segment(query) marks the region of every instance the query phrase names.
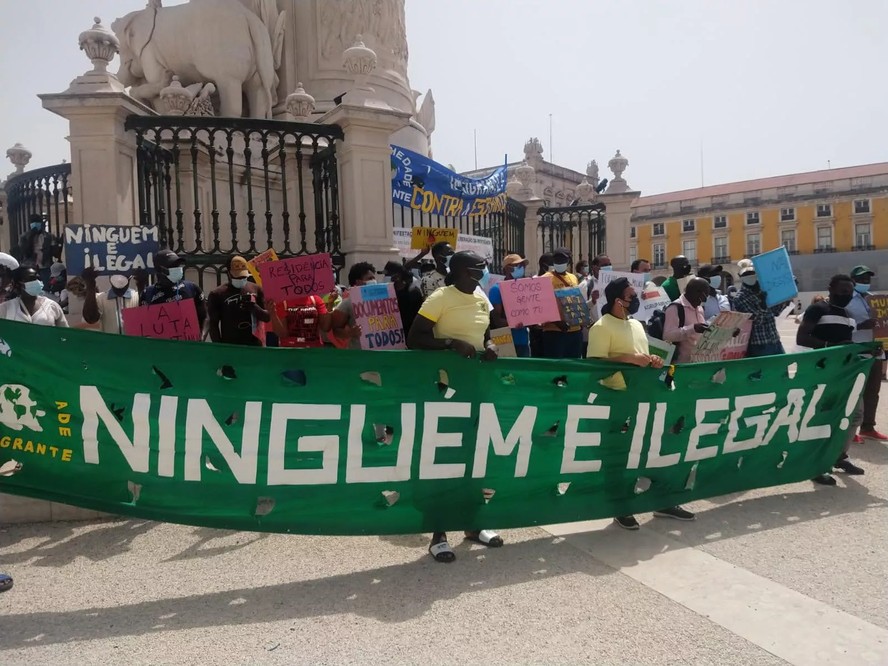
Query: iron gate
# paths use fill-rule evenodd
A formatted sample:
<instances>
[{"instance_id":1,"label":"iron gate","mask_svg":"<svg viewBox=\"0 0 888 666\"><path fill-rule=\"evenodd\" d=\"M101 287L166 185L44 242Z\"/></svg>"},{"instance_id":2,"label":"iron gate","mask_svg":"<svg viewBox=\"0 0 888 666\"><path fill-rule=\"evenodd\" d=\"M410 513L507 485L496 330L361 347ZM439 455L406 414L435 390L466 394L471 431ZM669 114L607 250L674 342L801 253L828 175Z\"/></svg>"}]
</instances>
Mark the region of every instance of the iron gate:
<instances>
[{"instance_id":1,"label":"iron gate","mask_svg":"<svg viewBox=\"0 0 888 666\"><path fill-rule=\"evenodd\" d=\"M605 225L605 205L601 203L557 208L540 208L538 230L540 235L539 242L542 253L550 252L558 248L565 247L571 249L574 261L589 260L606 252Z\"/></svg>"}]
</instances>

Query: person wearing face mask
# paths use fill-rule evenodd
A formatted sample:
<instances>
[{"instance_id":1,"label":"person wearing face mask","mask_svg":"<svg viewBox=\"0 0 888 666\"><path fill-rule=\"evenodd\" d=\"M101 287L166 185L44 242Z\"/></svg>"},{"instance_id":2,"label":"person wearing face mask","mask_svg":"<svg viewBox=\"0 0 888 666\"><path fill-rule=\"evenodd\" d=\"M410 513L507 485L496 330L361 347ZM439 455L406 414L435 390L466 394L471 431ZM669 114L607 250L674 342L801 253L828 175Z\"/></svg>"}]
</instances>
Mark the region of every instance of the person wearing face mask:
<instances>
[{"instance_id":1,"label":"person wearing face mask","mask_svg":"<svg viewBox=\"0 0 888 666\"><path fill-rule=\"evenodd\" d=\"M454 254L450 262L447 284L426 299L408 334L407 345L410 350L450 350L467 359L474 359L480 356L483 361L494 361L498 358L496 348L490 339L490 303L478 290L485 273L486 261L476 253L463 251ZM436 561L444 563L455 561L455 555L447 540L446 532L434 532L428 551ZM503 546L503 539L492 530L466 531L465 538L490 547ZM433 513L441 504L441 497L437 494L429 499L428 512ZM466 508L467 513L477 509L477 504Z\"/></svg>"},{"instance_id":2,"label":"person wearing face mask","mask_svg":"<svg viewBox=\"0 0 888 666\"><path fill-rule=\"evenodd\" d=\"M784 348L776 324L776 317L782 313L785 304L778 304L769 308L766 304L767 294L761 290L753 263L749 258L738 261L738 270L742 285L740 290L736 295L732 303L734 311L747 313L751 315L752 326L749 343L747 350L747 357L757 357L784 354Z\"/></svg>"},{"instance_id":3,"label":"person wearing face mask","mask_svg":"<svg viewBox=\"0 0 888 666\"><path fill-rule=\"evenodd\" d=\"M67 282L67 270L65 265L61 262L54 262L50 268L50 281L47 289L45 295L60 304L64 312L68 315L69 295L66 288Z\"/></svg>"},{"instance_id":4,"label":"person wearing face mask","mask_svg":"<svg viewBox=\"0 0 888 666\"><path fill-rule=\"evenodd\" d=\"M332 337L341 342L341 346L347 346L353 349L361 349L360 339L362 332L361 328L356 323L352 302L350 298L344 298L332 312ZM349 288L356 288L377 283L375 266L367 262L359 262L351 267L348 276Z\"/></svg>"},{"instance_id":5,"label":"person wearing face mask","mask_svg":"<svg viewBox=\"0 0 888 666\"><path fill-rule=\"evenodd\" d=\"M505 281L524 278L529 261L517 254L510 254L505 256L502 264ZM491 321L493 328L499 328L508 327L508 323L503 304L500 285L496 284L490 289L489 298L493 308L491 315ZM528 358L531 354L530 347L529 332L527 327L519 326L511 329L513 341L517 357Z\"/></svg>"},{"instance_id":6,"label":"person wearing face mask","mask_svg":"<svg viewBox=\"0 0 888 666\"><path fill-rule=\"evenodd\" d=\"M671 260L670 265L674 273L666 279L661 286L666 292L670 299L674 301L679 299L681 295L681 281L691 275L692 269L690 262L685 256L681 255L675 257Z\"/></svg>"},{"instance_id":7,"label":"person wearing face mask","mask_svg":"<svg viewBox=\"0 0 888 666\"><path fill-rule=\"evenodd\" d=\"M702 306L710 294L710 283L704 278L693 278L688 284L682 296L666 307L663 332L663 339L676 345L674 363L688 363L698 339L709 327L706 320Z\"/></svg>"},{"instance_id":8,"label":"person wearing face mask","mask_svg":"<svg viewBox=\"0 0 888 666\"><path fill-rule=\"evenodd\" d=\"M409 331L415 318L422 306L424 300L418 281L412 272L399 262L391 261L386 263L384 270L385 279L391 281L394 286L405 334Z\"/></svg>"},{"instance_id":9,"label":"person wearing face mask","mask_svg":"<svg viewBox=\"0 0 888 666\"><path fill-rule=\"evenodd\" d=\"M438 289L445 286L445 279L447 275L450 260L454 254L454 250L449 243L444 240L433 245L431 249L431 255L435 262L435 269L424 274L421 279L421 283L420 287L424 297L427 298ZM411 261L407 263L408 269L412 267ZM424 255L422 254L416 259L420 259Z\"/></svg>"},{"instance_id":10,"label":"person wearing face mask","mask_svg":"<svg viewBox=\"0 0 888 666\"><path fill-rule=\"evenodd\" d=\"M262 289L257 285L249 281L249 273L247 261L242 256L235 256L230 259L228 270L229 281L210 292L207 298L207 308L209 320L209 336L212 342L248 346L265 346L265 329L264 324L270 321L270 314L266 309Z\"/></svg>"},{"instance_id":11,"label":"person wearing face mask","mask_svg":"<svg viewBox=\"0 0 888 666\"><path fill-rule=\"evenodd\" d=\"M110 277L111 288L106 293L98 293L96 282L98 272L91 267L84 270L81 276L85 285L82 319L88 324L100 323L100 330L105 333L114 334L124 334L122 311L127 308L138 307L140 302L138 292L129 286L130 279L124 275L114 275Z\"/></svg>"},{"instance_id":12,"label":"person wearing face mask","mask_svg":"<svg viewBox=\"0 0 888 666\"><path fill-rule=\"evenodd\" d=\"M4 252L0 252L0 304L8 299L14 297L11 291L12 279L12 272L19 267L19 262L12 256Z\"/></svg>"},{"instance_id":13,"label":"person wearing face mask","mask_svg":"<svg viewBox=\"0 0 888 666\"><path fill-rule=\"evenodd\" d=\"M853 333L856 328L856 323L846 309L853 297L855 283L849 275L838 274L832 277L829 286L829 299L811 304L806 310L798 330L796 340L798 345L816 349L853 343ZM851 416L851 425L848 429L843 451L833 467L841 470L850 475L862 475L865 471L849 461L848 451L857 429L863 419L863 402L861 398ZM828 472L811 479L817 484L835 486L837 481Z\"/></svg>"},{"instance_id":14,"label":"person wearing face mask","mask_svg":"<svg viewBox=\"0 0 888 666\"><path fill-rule=\"evenodd\" d=\"M562 321L545 323L542 328L542 347L543 357L552 359L571 358L581 358L583 354L583 334L580 326L574 326L570 327ZM553 253L553 268L547 275L551 280L555 290L580 286L579 282L575 275L568 272L571 257L569 249L561 248Z\"/></svg>"},{"instance_id":15,"label":"person wearing face mask","mask_svg":"<svg viewBox=\"0 0 888 666\"><path fill-rule=\"evenodd\" d=\"M697 276L708 281L710 285L709 295L703 305L704 315L707 322L710 322L722 312L726 312L731 310L731 306L728 299L720 290L723 279L723 267L719 265L715 266L708 264L701 265L697 272Z\"/></svg>"},{"instance_id":16,"label":"person wearing face mask","mask_svg":"<svg viewBox=\"0 0 888 666\"><path fill-rule=\"evenodd\" d=\"M36 267L38 271L38 276L45 286L48 286L50 278L50 269L56 249L52 236L48 231L48 224L46 215L42 213L36 213L29 216L29 230L21 236L17 250L19 254L18 260L23 264L30 264Z\"/></svg>"},{"instance_id":17,"label":"person wearing face mask","mask_svg":"<svg viewBox=\"0 0 888 666\"><path fill-rule=\"evenodd\" d=\"M156 272L156 284L147 286L139 298L141 305L151 305L174 302L186 299L194 299L199 326L203 330L207 315L205 298L200 288L195 284L184 279L184 268L185 260L171 250L164 249L154 255L154 265Z\"/></svg>"},{"instance_id":18,"label":"person wearing face mask","mask_svg":"<svg viewBox=\"0 0 888 666\"><path fill-rule=\"evenodd\" d=\"M874 340L873 330L877 323L867 299L875 272L866 266L858 265L851 270L850 276L854 282L854 292L851 300L846 307L848 314L855 320L857 329L853 335L854 342L869 342ZM876 430L876 415L884 369L884 351L882 357L878 358L873 365L863 395L863 414L860 432L855 441L861 442L864 438L880 441L888 441L888 437Z\"/></svg>"},{"instance_id":19,"label":"person wearing face mask","mask_svg":"<svg viewBox=\"0 0 888 666\"><path fill-rule=\"evenodd\" d=\"M17 296L6 301L0 305L0 319L29 323L46 326L68 327L68 322L59 304L42 295L44 286L38 275L37 269L29 265L22 265L12 272L13 288Z\"/></svg>"}]
</instances>

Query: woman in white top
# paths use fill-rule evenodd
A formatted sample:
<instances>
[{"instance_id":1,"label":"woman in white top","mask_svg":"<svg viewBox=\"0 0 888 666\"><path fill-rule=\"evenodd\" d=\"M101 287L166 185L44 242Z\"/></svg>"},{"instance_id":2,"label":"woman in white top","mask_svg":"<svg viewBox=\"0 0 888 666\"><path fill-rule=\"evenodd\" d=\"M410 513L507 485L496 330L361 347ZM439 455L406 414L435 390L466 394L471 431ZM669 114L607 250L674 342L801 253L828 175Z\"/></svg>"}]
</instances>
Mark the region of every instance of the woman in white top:
<instances>
[{"instance_id":1,"label":"woman in white top","mask_svg":"<svg viewBox=\"0 0 888 666\"><path fill-rule=\"evenodd\" d=\"M45 296L41 295L44 287L43 283L39 280L37 270L31 266L21 266L12 273L13 283L13 290L18 296L0 304L0 319L29 323L46 326L68 327L68 323L60 305Z\"/></svg>"}]
</instances>

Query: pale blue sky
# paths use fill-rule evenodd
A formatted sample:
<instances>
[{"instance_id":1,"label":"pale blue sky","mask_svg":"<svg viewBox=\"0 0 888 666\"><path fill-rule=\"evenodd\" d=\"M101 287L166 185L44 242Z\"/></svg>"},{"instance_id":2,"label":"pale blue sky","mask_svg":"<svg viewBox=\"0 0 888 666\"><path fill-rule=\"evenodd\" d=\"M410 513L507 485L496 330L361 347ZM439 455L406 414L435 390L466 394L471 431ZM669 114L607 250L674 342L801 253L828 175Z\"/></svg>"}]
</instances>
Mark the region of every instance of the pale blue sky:
<instances>
[{"instance_id":1,"label":"pale blue sky","mask_svg":"<svg viewBox=\"0 0 888 666\"><path fill-rule=\"evenodd\" d=\"M411 84L418 90L433 87L437 104L436 159L464 170L474 167L473 128L478 130L478 159L481 166L500 163L504 152L517 159L528 136L539 136L549 159L549 113L554 115L554 162L580 170L594 157L603 167L618 147L631 160L626 176L632 186L648 194L700 186L700 148L702 142L706 184L825 168L888 160L888 130L884 119L888 96L881 72L888 58L884 27L888 22L888 3L881 0L640 0L625 2L581 0L407 0ZM77 46L77 36L99 14L108 25L114 18L144 6L144 0L2 0L4 19L0 25L3 101L0 110L0 150L20 140L34 152L32 167L56 163L67 157L66 122L41 109L37 93L61 91L90 65Z\"/></svg>"}]
</instances>

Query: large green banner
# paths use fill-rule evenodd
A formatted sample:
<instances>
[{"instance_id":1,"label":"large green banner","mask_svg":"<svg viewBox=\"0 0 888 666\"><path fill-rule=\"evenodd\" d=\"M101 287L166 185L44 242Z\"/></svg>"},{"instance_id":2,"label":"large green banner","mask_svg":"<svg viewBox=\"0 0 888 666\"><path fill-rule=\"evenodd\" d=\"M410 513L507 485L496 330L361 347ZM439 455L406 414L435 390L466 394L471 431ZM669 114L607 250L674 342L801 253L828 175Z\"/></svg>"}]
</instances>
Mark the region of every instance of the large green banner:
<instances>
[{"instance_id":1,"label":"large green banner","mask_svg":"<svg viewBox=\"0 0 888 666\"><path fill-rule=\"evenodd\" d=\"M679 366L674 373L602 362L504 359L487 364L442 352L265 349L122 337L93 332L0 322L0 465L17 460L21 471L0 479L0 491L157 520L223 528L317 534L381 534L478 528L502 528L572 521L641 512L745 489L802 481L830 469L848 435L849 419L871 364L858 345L772 358Z\"/></svg>"}]
</instances>

